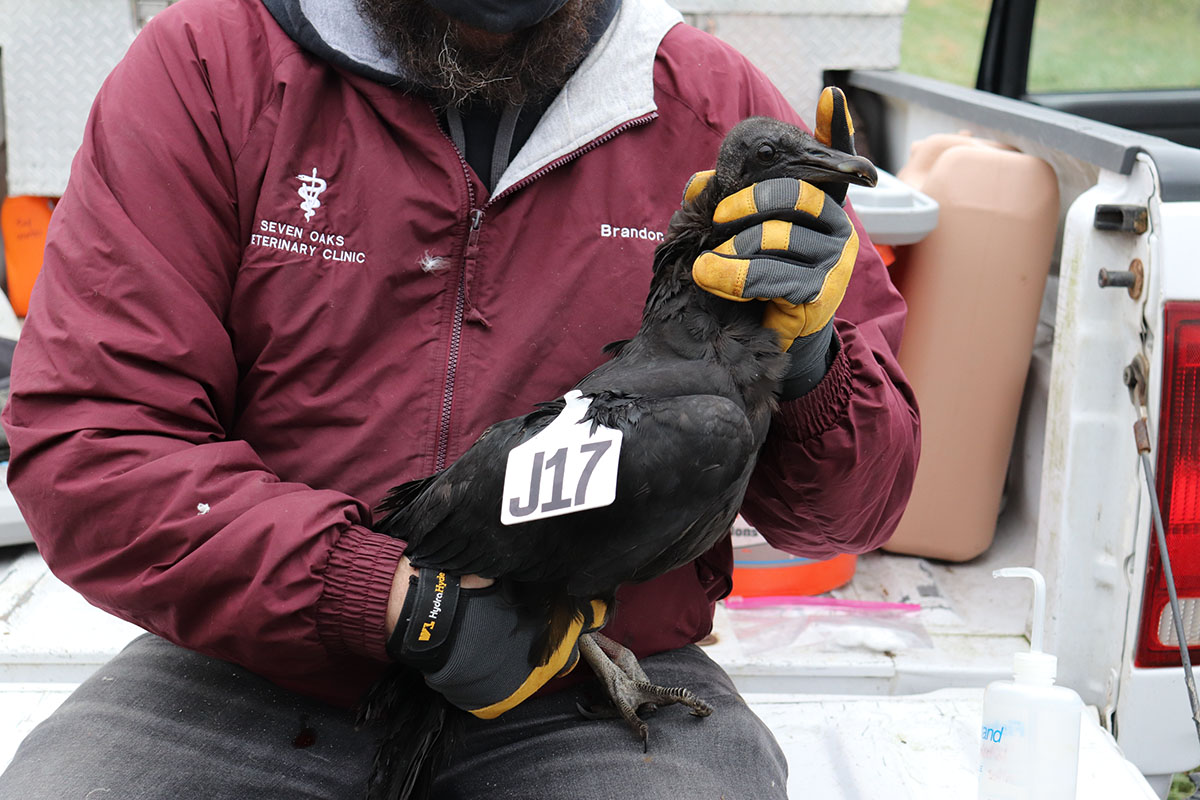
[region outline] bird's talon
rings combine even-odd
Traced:
[[[630,652],[600,634],[592,633],[580,637],[580,651],[597,675],[613,703],[613,707],[599,711],[594,708],[589,709],[577,703],[580,714],[589,719],[620,716],[642,742],[644,752],[648,751],[649,727],[639,715],[654,713],[660,706],[678,703],[685,705],[694,716],[704,717],[710,715],[714,709],[688,689],[659,686],[649,680]]]

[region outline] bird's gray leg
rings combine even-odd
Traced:
[[[599,632],[593,632],[591,635],[593,640],[607,658],[633,681],[639,681],[649,684],[650,680],[640,665],[632,651],[622,645]]]
[[[631,651],[600,633],[582,635],[579,640],[580,653],[601,681],[613,704],[613,711],[600,711],[578,708],[588,718],[622,717],[643,743],[644,748],[648,747],[648,726],[638,715],[638,710],[652,710],[661,705],[680,703],[689,707],[693,715],[704,717],[712,713],[712,707],[688,689],[664,687],[652,684]]]

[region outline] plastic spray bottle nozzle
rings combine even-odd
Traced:
[[[1045,580],[1038,570],[1026,567],[1010,567],[993,570],[993,577],[1023,577],[1031,579],[1034,585],[1034,599],[1031,632],[1031,652],[1014,654],[1014,680],[1021,683],[1030,683],[1048,685],[1053,684],[1057,673],[1057,659],[1054,655],[1042,652],[1046,594]]]

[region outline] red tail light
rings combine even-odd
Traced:
[[[1200,661],[1200,302],[1170,302],[1165,305],[1163,346],[1164,356],[1163,387],[1159,419],[1158,457],[1156,479],[1170,561],[1178,593],[1190,656],[1194,664]],[[1151,533],[1146,579],[1135,664],[1141,667],[1180,666],[1181,660],[1158,547]]]

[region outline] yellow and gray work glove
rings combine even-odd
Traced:
[[[762,324],[778,333],[781,347],[792,357],[783,386],[784,399],[798,397],[813,388],[825,375],[840,345],[833,333],[832,319],[844,296],[858,254],[859,236],[839,202],[845,199],[845,184],[814,185],[790,178],[774,178],[751,185],[721,200],[714,214],[714,232],[730,237],[717,247],[700,255],[693,264],[693,279],[701,288],[726,299],[742,301],[755,299],[768,301]],[[818,104],[816,137],[830,147],[853,154],[852,128],[841,91],[827,88]],[[697,195],[712,175],[711,171],[694,175],[685,189],[685,202]]]
[[[426,683],[454,705],[484,719],[492,719],[521,703],[554,677],[569,673],[579,661],[578,636],[603,626],[607,609],[604,603],[593,601],[589,619],[574,617],[545,664],[533,663],[530,657],[534,641],[544,633],[550,622],[533,618],[509,601],[495,585],[484,589],[462,589],[458,577],[424,567],[411,579],[400,618],[386,645],[389,656],[424,673]]]

